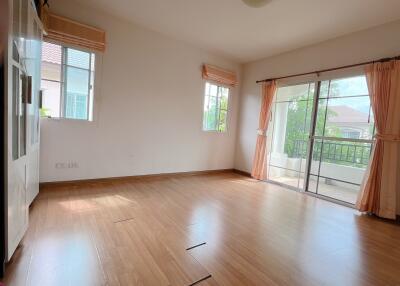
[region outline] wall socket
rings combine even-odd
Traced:
[[[73,161],[69,162],[58,162],[55,164],[55,168],[58,169],[66,169],[79,168],[79,166],[77,162]]]

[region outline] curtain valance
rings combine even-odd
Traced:
[[[228,71],[218,67],[210,65],[204,64],[203,66],[202,75],[204,79],[209,80],[215,81],[215,82],[230,86],[236,86],[238,82],[237,80],[236,73],[234,72]]]
[[[45,31],[44,39],[46,40],[55,41],[80,47],[96,51],[104,52],[105,48],[105,31],[94,27],[83,24],[61,16],[52,13],[46,9],[41,10],[41,17]]]

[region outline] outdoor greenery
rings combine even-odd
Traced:
[[[284,152],[291,158],[306,158],[307,154],[307,146],[311,122],[311,117],[313,106],[313,100],[312,93],[306,92],[288,103],[287,121],[285,139]],[[325,141],[315,141],[313,153],[313,160],[320,160],[327,162],[356,167],[364,167],[368,164],[371,148],[371,144],[363,143],[357,143]],[[318,109],[316,121],[315,135],[334,137],[342,137],[340,129],[333,125],[325,125],[325,120],[329,123],[329,119],[337,115],[333,110],[326,107],[326,99],[320,99],[318,103]],[[340,87],[332,82],[330,89],[330,96],[338,96]],[[321,97],[327,97],[328,86],[321,86]]]
[[[41,108],[40,111],[40,116],[43,117],[49,117],[50,115],[50,109],[48,108]]]
[[[299,154],[295,154],[295,142],[299,140],[308,140],[309,132],[311,124],[311,117],[313,105],[313,100],[307,98],[307,94],[299,97],[294,101],[290,102],[288,108],[287,123],[286,130],[284,151],[289,157],[293,157]],[[327,120],[337,114],[330,109],[326,109],[326,104],[325,100],[320,100],[317,115],[316,127],[315,134],[336,137],[340,137],[340,130],[335,126],[325,127],[325,134],[324,132],[325,112],[326,114]]]
[[[203,130],[224,132],[226,131],[227,112],[228,108],[228,94],[229,90],[227,88],[215,86],[215,90],[208,89],[211,94],[207,94],[205,97],[204,107],[203,122]]]

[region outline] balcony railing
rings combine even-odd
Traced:
[[[368,165],[370,157],[372,147],[371,143],[362,143],[350,142],[340,143],[328,141],[314,141],[314,146],[313,150],[312,155],[313,160],[317,161],[321,161],[325,162],[364,168]],[[307,155],[308,140],[296,140],[295,139],[292,152],[288,152],[289,157],[296,158],[301,158],[305,159]]]

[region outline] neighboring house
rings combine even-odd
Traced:
[[[367,139],[371,138],[371,134],[373,131],[371,128],[373,120],[372,114],[365,113],[350,107],[342,105],[336,106],[330,106],[329,108],[334,114],[329,119],[327,123],[328,127],[334,127],[339,128],[342,137],[346,138],[359,139]]]
[[[66,95],[67,96],[65,114],[65,118],[85,119],[87,118],[88,107],[87,104],[87,94],[79,93],[68,92]]]

